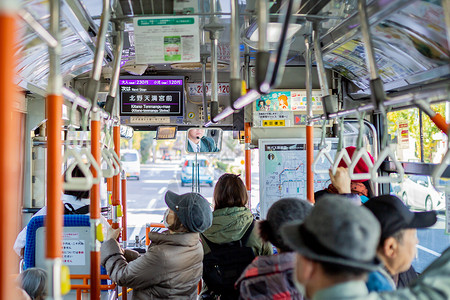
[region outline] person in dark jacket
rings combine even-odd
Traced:
[[[285,198],[279,200],[272,205],[268,211],[266,220],[262,221],[259,225],[260,231],[260,235],[264,241],[269,242],[277,248],[278,254],[271,256],[259,256],[246,268],[236,283],[236,286],[240,293],[239,299],[265,299],[270,300],[274,299],[281,300],[301,300],[303,297],[293,284],[292,277],[294,272],[295,258],[295,253],[292,248],[285,243],[281,237],[280,228],[285,224],[292,221],[301,221],[308,215],[312,208],[312,205],[306,201],[293,198]]]
[[[107,240],[101,245],[101,262],[105,267],[110,278],[120,285],[133,288],[133,299],[197,299],[197,286],[202,274],[203,249],[200,243],[199,232],[203,232],[211,225],[212,215],[208,200],[196,193],[189,193],[181,195],[168,191],[165,196],[165,201],[169,209],[165,219],[169,230],[162,233],[153,232],[149,233],[151,243],[146,253],[141,256],[135,251],[121,249],[117,240],[120,230],[109,228]]]
[[[429,227],[435,224],[437,220],[436,211],[420,212],[411,212],[398,197],[391,195],[384,195],[372,198],[363,205],[375,215],[381,226],[381,235],[379,244],[377,248],[377,255],[383,263],[383,267],[376,271],[369,274],[367,284],[369,291],[387,291],[394,290],[399,287],[404,287],[409,285],[417,276],[411,264],[416,254],[416,245],[418,242],[416,228],[424,228]]]
[[[222,244],[229,243],[241,240],[252,225],[254,221],[253,216],[250,210],[247,206],[248,200],[248,196],[247,191],[243,182],[238,175],[226,173],[222,175],[216,183],[213,195],[214,203],[213,219],[211,227],[202,234],[201,237],[205,256],[211,251],[205,239],[215,244]],[[253,250],[254,256],[271,255],[273,252],[272,246],[268,243],[263,241],[259,235],[257,226],[253,225],[253,228],[245,245]],[[205,298],[213,293],[215,295],[207,297],[214,298],[217,292],[212,291],[205,287],[201,297]],[[238,273],[235,280],[239,277]],[[252,259],[247,263],[250,264]]]

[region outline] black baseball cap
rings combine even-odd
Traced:
[[[411,228],[424,228],[429,227],[435,224],[437,220],[436,211],[416,212],[410,211],[398,197],[391,195],[381,195],[383,196],[374,197],[369,200],[363,205],[373,213],[378,220],[381,226],[381,239],[382,241],[396,233],[399,230]]]

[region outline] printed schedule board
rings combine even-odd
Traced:
[[[120,112],[120,116],[183,116],[184,83],[184,77],[168,77],[142,76],[136,77],[129,76],[119,78]]]
[[[141,64],[171,63],[172,62],[200,62],[199,20],[198,16],[185,16],[181,17],[173,16],[166,16],[162,17],[142,17],[133,19],[135,42],[135,55],[136,63]]]
[[[306,200],[306,139],[301,138],[295,139],[263,139],[259,140],[260,170],[259,168],[260,184],[260,200],[261,218],[265,219],[269,208],[274,203],[280,199],[286,197],[293,197]],[[330,183],[329,174],[314,174],[314,192],[326,188]],[[331,144],[330,156],[334,157],[337,150],[338,138],[327,138],[326,143]],[[327,159],[319,159],[316,170],[328,170],[331,166]],[[314,158],[318,154],[320,139],[314,139]]]

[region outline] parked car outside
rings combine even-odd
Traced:
[[[131,149],[121,149],[121,160],[124,171],[125,170],[127,178],[129,177],[133,177],[137,179],[138,181],[140,178],[140,163],[139,154],[137,150]]]
[[[166,153],[164,155],[163,153],[162,159],[165,160],[171,160],[172,158],[170,154]]]
[[[412,208],[424,210],[443,210],[445,207],[445,194],[435,189],[433,185],[429,176],[419,175],[412,175],[405,179],[401,186],[401,190],[399,191],[399,195],[404,203]]]
[[[209,161],[205,158],[197,158],[198,166],[199,178],[200,184],[206,184],[212,187],[214,178],[214,171],[212,166]],[[190,158],[186,158],[182,164],[181,175],[181,186],[184,186],[188,184],[192,184],[192,176],[194,167],[195,159],[194,157]]]

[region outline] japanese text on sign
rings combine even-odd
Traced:
[[[62,251],[63,252],[62,257],[62,262],[66,265],[85,265],[86,249],[85,241],[83,240],[63,240]]]

